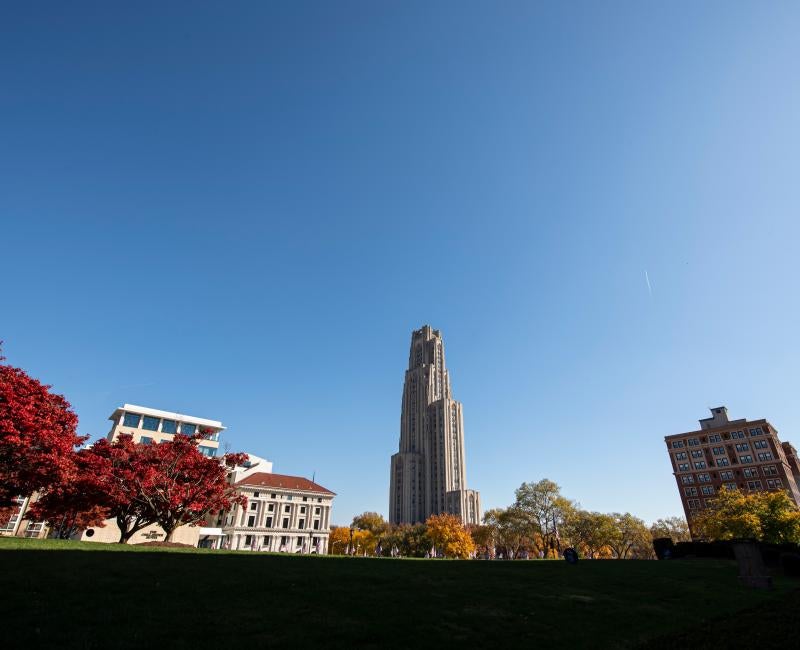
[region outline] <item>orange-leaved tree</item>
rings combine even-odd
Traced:
[[[436,549],[446,557],[461,558],[467,558],[474,552],[476,547],[471,535],[462,524],[459,518],[451,514],[431,515],[426,522],[427,534]]]

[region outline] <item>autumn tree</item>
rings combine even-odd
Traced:
[[[112,513],[108,506],[108,494],[103,483],[106,474],[107,466],[104,459],[88,448],[79,450],[74,456],[75,472],[61,483],[49,489],[29,507],[28,516],[31,520],[46,522],[55,536],[62,539],[68,539],[80,530],[92,527],[104,527],[106,521]]]
[[[175,435],[172,441],[142,447],[144,451],[143,473],[137,478],[140,488],[138,499],[143,506],[143,511],[151,516],[165,532],[165,541],[171,541],[173,532],[180,526],[201,524],[209,514],[229,509],[235,504],[246,505],[246,497],[228,482],[228,471],[247,461],[247,454],[229,453],[220,458],[208,457],[199,452],[198,445],[203,432],[194,436]]]
[[[340,526],[331,526],[328,543],[328,553],[332,555],[346,555],[348,552],[350,541],[350,530],[348,527]]]
[[[365,512],[354,517],[352,521],[352,528],[359,530],[364,530],[368,531],[378,538],[388,530],[389,525],[385,520],[382,515],[376,512]]]
[[[475,545],[470,535],[461,522],[459,518],[454,515],[446,514],[431,515],[425,522],[428,536],[437,550],[447,557],[466,559],[475,551]]]
[[[665,538],[671,538],[674,543],[691,541],[691,537],[688,525],[686,521],[683,517],[669,517],[656,520],[650,527],[650,531],[652,539]]]
[[[708,507],[693,519],[693,527],[700,537],[713,540],[725,540],[737,538],[752,538],[769,543],[800,543],[800,511],[786,492],[756,492],[747,494],[736,490],[722,490]]]
[[[156,522],[155,513],[147,507],[146,501],[142,498],[143,490],[148,486],[153,473],[148,454],[149,446],[134,442],[130,434],[122,434],[112,442],[102,438],[85,451],[93,464],[93,471],[84,480],[85,487],[99,505],[106,509],[108,516],[114,520],[120,531],[119,543],[126,543],[135,533]]]
[[[0,508],[12,507],[17,496],[27,496],[35,492],[45,492],[68,479],[74,471],[73,452],[87,438],[76,433],[77,417],[64,397],[51,392],[50,387],[32,378],[21,369],[0,363]],[[0,355],[0,362],[6,358]]]

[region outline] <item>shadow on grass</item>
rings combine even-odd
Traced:
[[[573,567],[561,562],[408,561],[404,560],[272,555],[73,544],[42,545],[26,544],[12,548],[0,543],[0,606],[8,622],[3,638],[8,647],[110,648],[218,648],[246,642],[256,647],[440,647],[463,643],[496,647],[536,643],[551,648],[604,647],[633,647],[661,635],[689,629],[714,618],[777,599],[791,587],[781,580],[773,593],[755,592],[739,588],[733,563],[716,561],[584,561]]]

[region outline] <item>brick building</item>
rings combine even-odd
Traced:
[[[784,490],[800,507],[800,467],[796,450],[789,442],[780,442],[776,429],[765,419],[749,421],[745,419],[729,420],[726,406],[711,409],[712,417],[699,420],[700,430],[666,436],[665,441],[687,520],[691,524],[692,517],[705,507],[721,489],[738,489],[744,492]]]

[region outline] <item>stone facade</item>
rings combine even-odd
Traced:
[[[465,524],[479,524],[481,519],[480,497],[478,491],[467,489],[462,404],[452,398],[449,374],[445,364],[444,346],[440,331],[426,325],[412,333],[408,368],[405,374],[402,402],[399,451],[391,457],[390,492],[390,522],[395,524],[424,522],[432,514],[451,513],[460,517]]]
[[[298,553],[327,553],[332,503],[335,493],[305,478],[262,472],[248,475],[235,483],[239,491],[247,497],[245,507],[237,506],[223,515],[221,523],[224,535],[224,548],[234,550]]]

